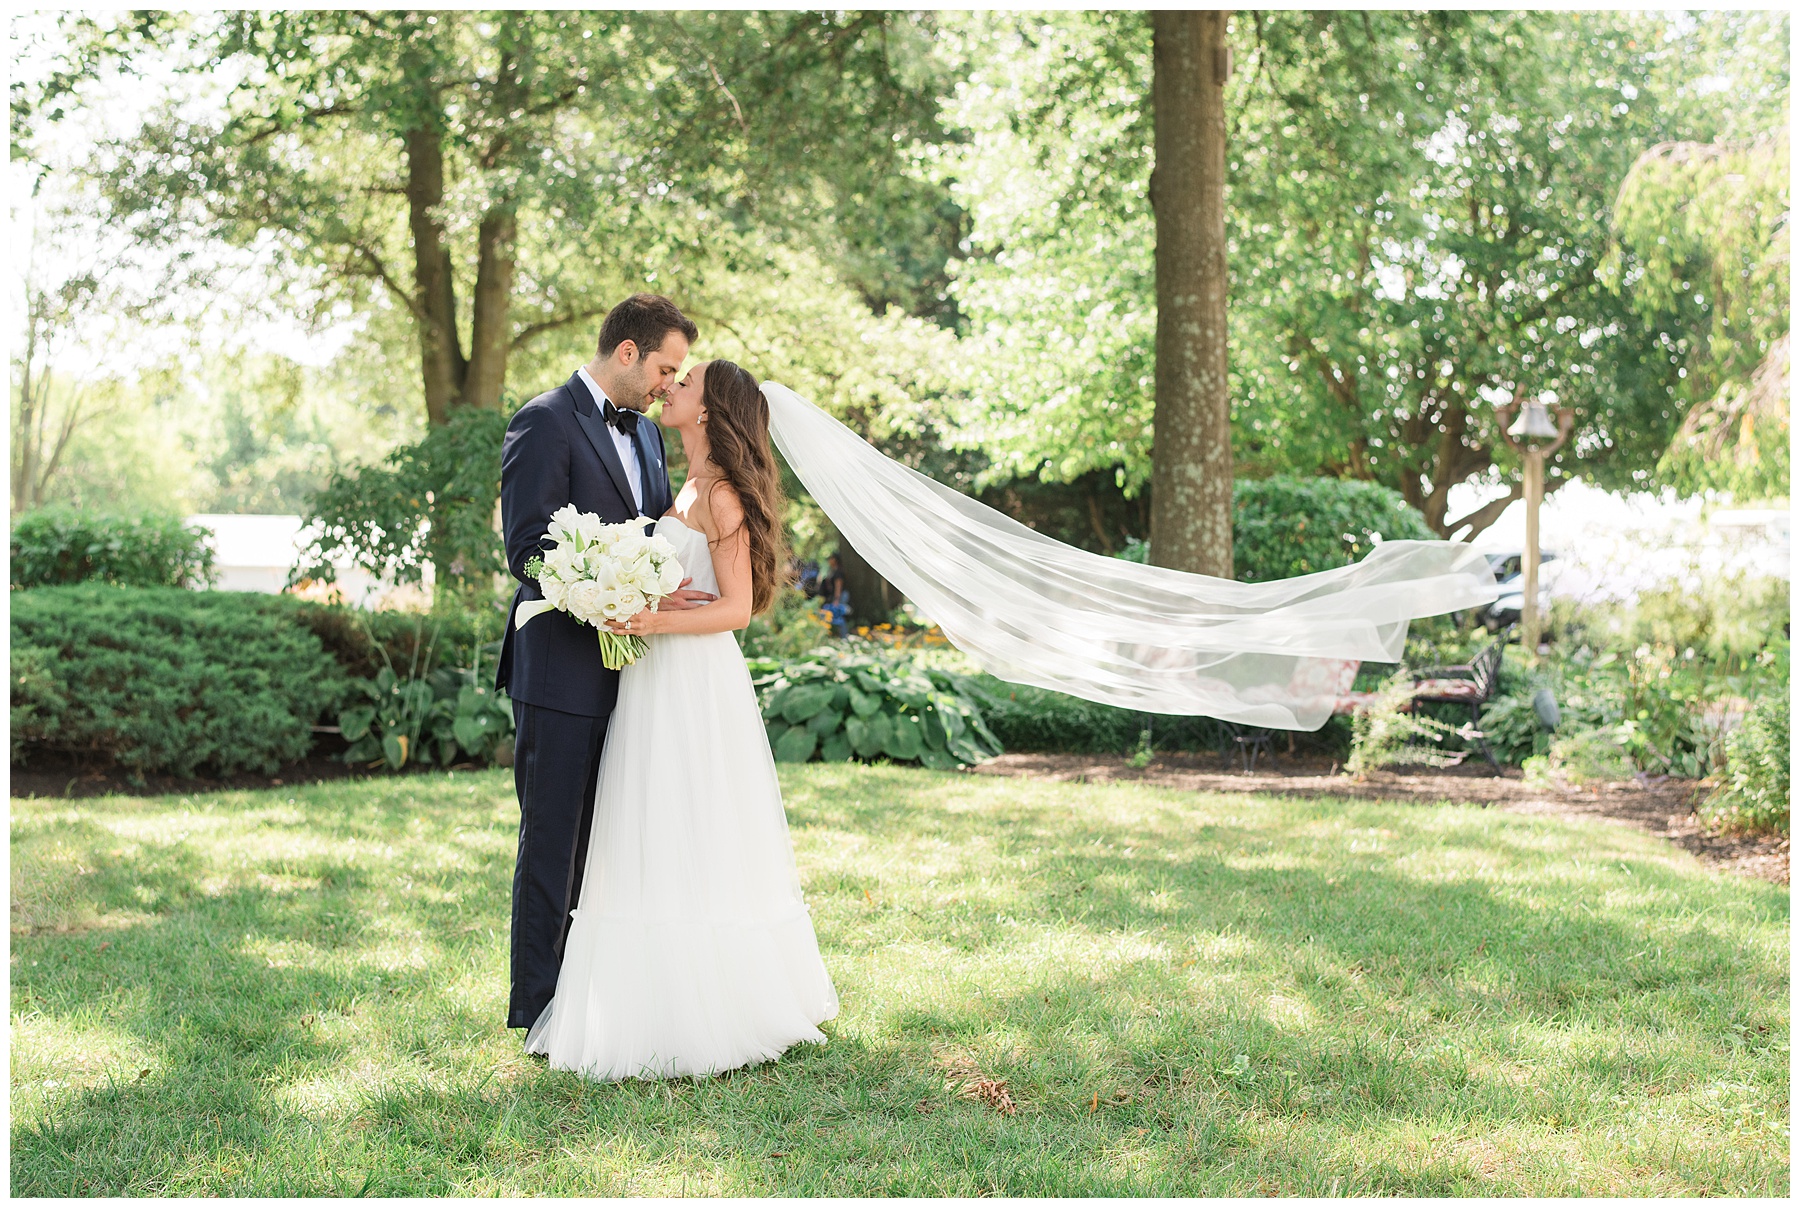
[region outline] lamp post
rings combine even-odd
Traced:
[[[1522,566],[1524,592],[1521,611],[1521,644],[1531,656],[1537,652],[1541,619],[1538,615],[1538,574],[1540,558],[1539,515],[1544,489],[1544,459],[1564,444],[1573,429],[1574,411],[1567,407],[1558,408],[1556,423],[1552,425],[1545,400],[1541,398],[1524,399],[1521,391],[1511,402],[1496,408],[1503,439],[1521,458],[1523,465],[1523,485],[1526,508],[1526,538]],[[1518,419],[1508,427],[1507,417],[1523,401],[1523,407]],[[1555,395],[1549,395],[1549,402],[1555,402]]]

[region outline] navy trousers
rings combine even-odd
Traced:
[[[514,881],[511,932],[511,989],[507,1027],[530,1028],[554,995],[566,937],[579,894],[586,860],[601,753],[610,714],[593,718],[514,701],[515,732],[515,783],[521,807],[520,835]]]

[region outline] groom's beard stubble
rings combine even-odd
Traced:
[[[640,414],[646,414],[653,399],[651,394],[648,376],[639,369],[626,383],[632,397],[628,400],[616,400],[620,406],[626,407]]]

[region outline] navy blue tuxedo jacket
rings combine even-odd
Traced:
[[[495,682],[516,701],[584,716],[607,716],[616,700],[619,673],[603,667],[595,630],[560,611],[546,611],[518,630],[512,622],[520,601],[542,599],[538,583],[525,572],[525,561],[553,545],[545,538],[552,514],[569,503],[610,523],[662,516],[673,506],[660,427],[646,416],[637,423],[635,436],[645,497],[641,511],[634,506],[626,471],[598,403],[577,374],[568,382],[527,402],[511,419],[502,445],[501,508],[508,569],[520,585],[513,596]]]

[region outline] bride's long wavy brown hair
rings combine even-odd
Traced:
[[[752,573],[752,612],[761,613],[768,609],[785,577],[788,552],[784,523],[786,501],[770,440],[770,410],[754,376],[730,360],[708,361],[703,375],[702,402],[711,463],[736,492],[744,513],[743,526],[748,534]]]

